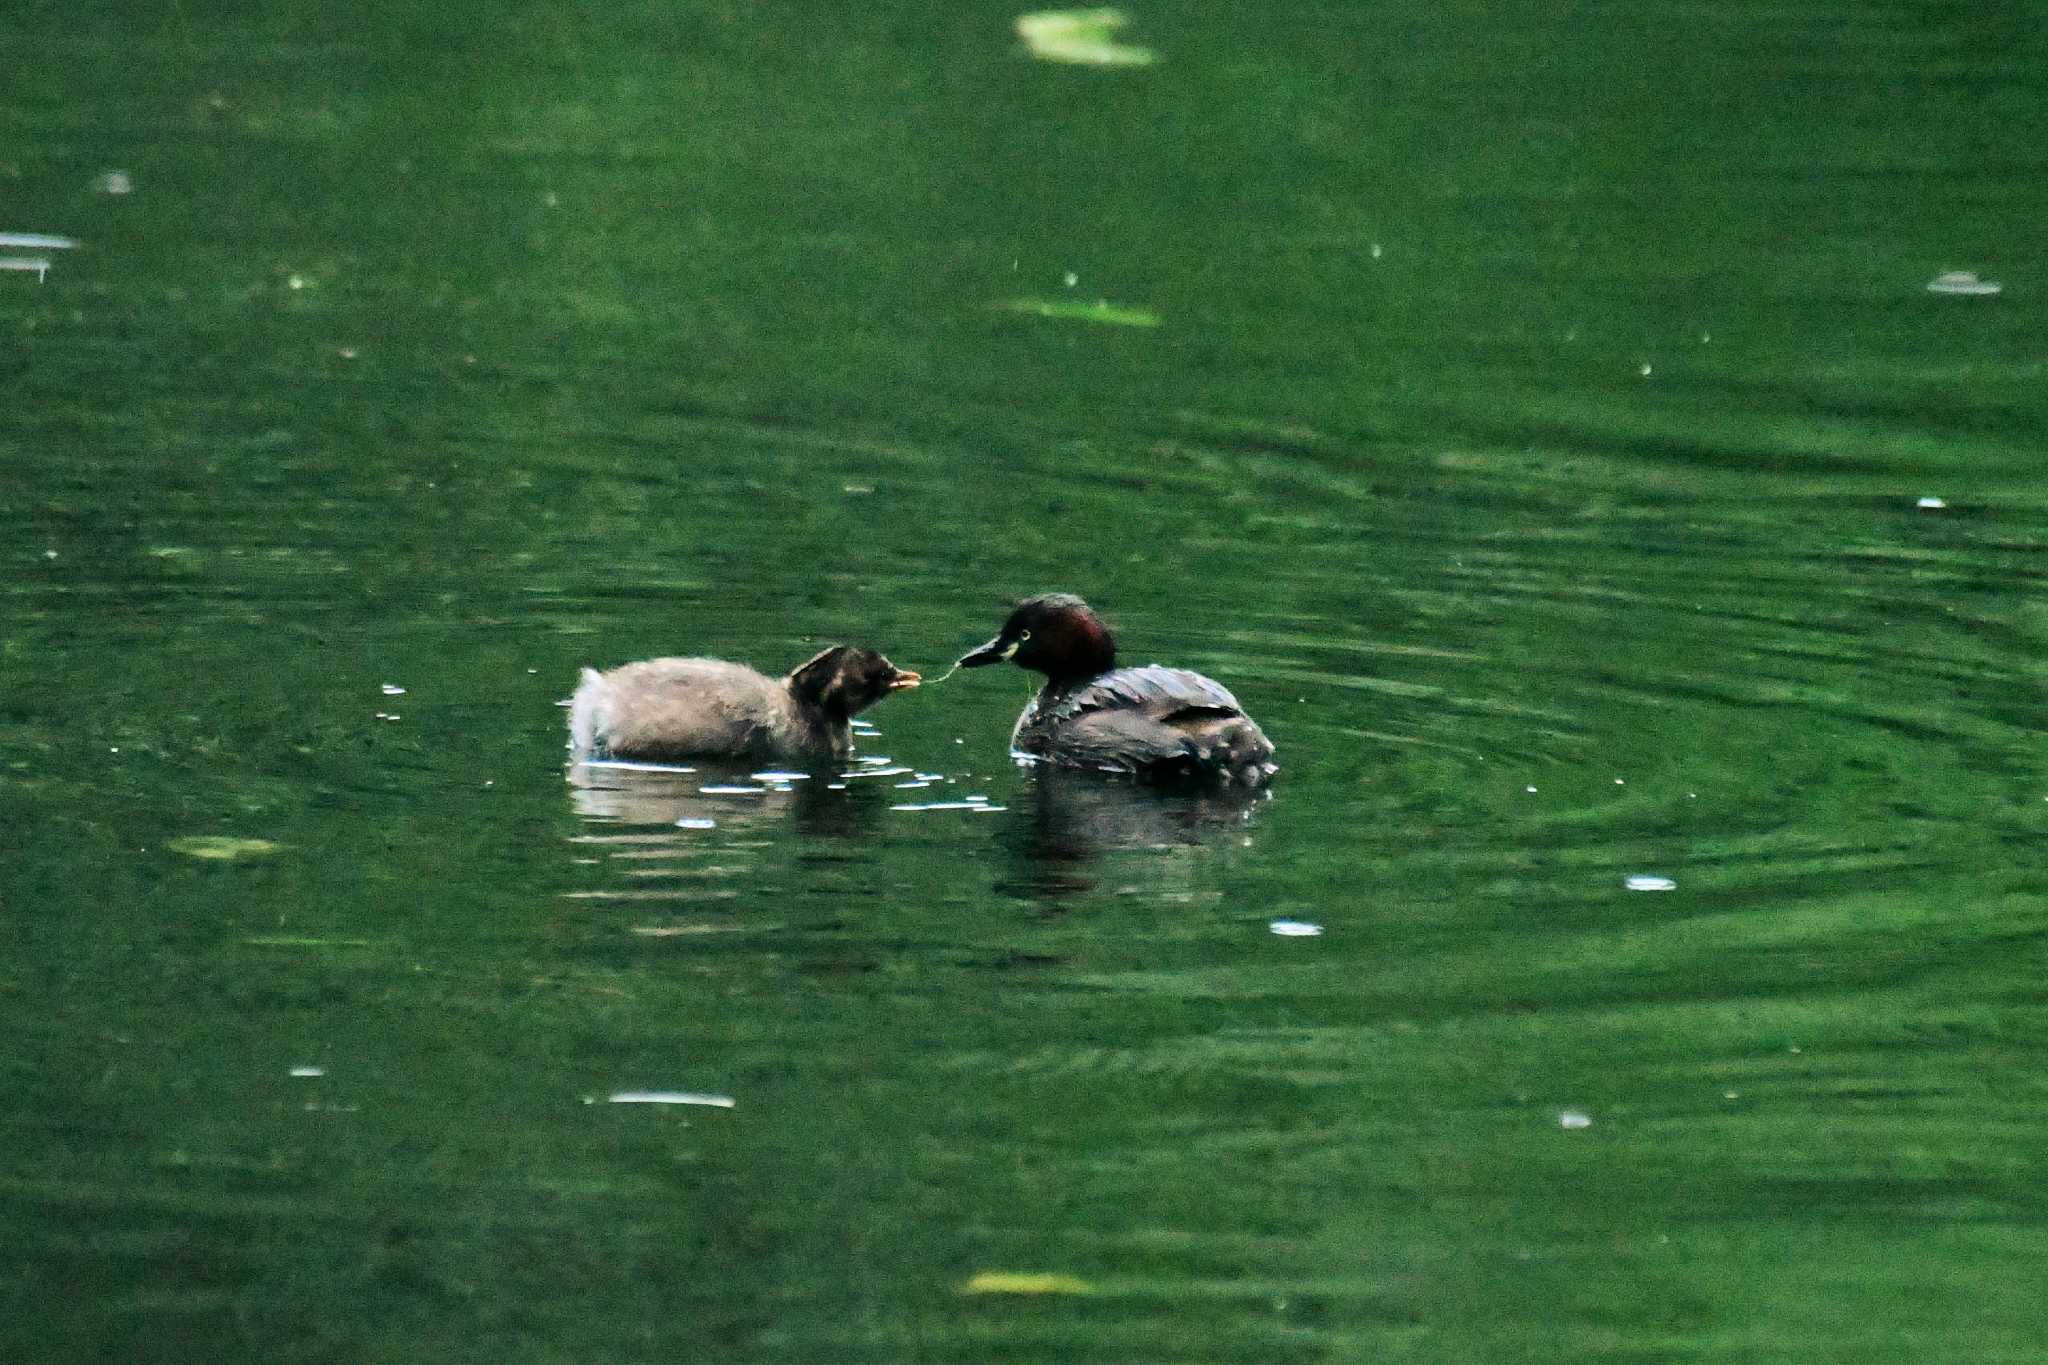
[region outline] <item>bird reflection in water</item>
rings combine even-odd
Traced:
[[[899,771],[882,760],[841,771],[829,768],[813,771],[726,765],[702,761],[690,767],[577,762],[568,769],[572,806],[584,820],[608,824],[733,830],[790,825],[803,833],[843,837],[872,831],[887,806],[880,790],[889,784],[878,780]]]
[[[1153,854],[1138,868],[1127,858],[1114,859],[1114,874],[1123,878],[1139,870],[1150,889],[1198,888],[1208,884],[1201,870],[1215,851],[1243,846],[1250,838],[1257,812],[1272,798],[1269,789],[1211,785],[1166,786],[1031,763],[1022,776],[1029,789],[1011,800],[1020,817],[1005,822],[1004,834],[1022,870],[999,889],[1052,901],[1101,889],[1106,868],[1097,866],[1109,853],[1142,852]]]

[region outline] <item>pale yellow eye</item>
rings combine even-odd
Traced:
[[[1028,641],[1031,637],[1031,632],[1028,630],[1021,630],[1017,639],[1019,644]]]

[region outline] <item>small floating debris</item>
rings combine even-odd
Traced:
[[[390,696],[404,695],[407,689],[402,686],[390,683],[381,684],[380,689],[383,695]]]
[[[1053,1273],[981,1272],[972,1276],[960,1289],[961,1294],[1005,1294],[1028,1295],[1066,1294],[1084,1295],[1094,1293],[1094,1286],[1077,1276]]]
[[[1269,931],[1277,936],[1290,937],[1310,937],[1321,936],[1324,931],[1321,925],[1311,922],[1288,919],[1276,919],[1269,924]]]
[[[372,946],[372,940],[364,939],[273,935],[244,937],[241,941],[244,945],[264,947],[321,948],[337,947],[364,948]]]
[[[1020,314],[1050,318],[1085,321],[1108,325],[1145,328],[1154,328],[1161,325],[1160,314],[1148,309],[1112,304],[1105,300],[1086,302],[1020,297],[999,302],[995,307]]]
[[[324,1068],[308,1065],[292,1066],[288,1074],[295,1078],[311,1078],[324,1077],[326,1073]]]
[[[1129,24],[1128,16],[1114,7],[1035,12],[1020,15],[1014,24],[1030,55],[1039,59],[1073,64],[1124,66],[1149,65],[1157,59],[1150,48],[1116,42],[1112,35]]]
[[[677,828],[702,830],[716,828],[716,823],[715,819],[700,817],[683,817],[674,822]]]
[[[173,851],[195,858],[226,861],[268,855],[278,851],[284,846],[271,840],[226,836],[185,836],[168,841],[166,846]]]
[[[1952,271],[1941,274],[1924,286],[1929,293],[1954,296],[1990,296],[2002,293],[2002,284],[1980,279],[1974,272]]]
[[[1592,1120],[1589,1115],[1583,1112],[1571,1110],[1561,1111],[1558,1117],[1560,1127],[1567,1130],[1577,1130],[1589,1128],[1592,1124]]]
[[[77,239],[51,234],[15,232],[0,232],[0,249],[39,250],[67,250],[76,248],[79,244]]]
[[[637,936],[653,938],[663,938],[734,933],[747,933],[781,929],[783,925],[725,924],[695,923],[679,925],[652,925],[631,927],[630,932]]]
[[[1639,874],[1627,876],[1623,885],[1628,891],[1643,892],[1666,892],[1675,890],[1677,885],[1674,879],[1658,875]]]
[[[731,1109],[735,1107],[737,1101],[731,1096],[707,1093],[670,1091],[620,1091],[608,1096],[608,1103],[619,1104],[689,1105]]]
[[[1944,510],[1947,506],[1945,500],[1936,496],[1922,496],[1916,502],[1915,507],[1922,510]]]

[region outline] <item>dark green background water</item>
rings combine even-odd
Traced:
[[[0,820],[0,1355],[25,1361],[2038,1361],[2048,1349],[2044,654],[2048,48],[2039,7],[2014,4],[1154,5],[1132,13],[1156,66],[1092,70],[1027,59],[1006,6],[498,3],[14,7],[0,51],[0,229],[77,236],[47,275],[0,273]],[[1128,657],[1200,667],[1231,686],[1277,741],[1284,770],[1268,802],[1212,807],[1014,772],[1003,748],[1026,678],[976,673],[887,702],[864,751],[940,777],[932,786],[707,798],[686,783],[595,793],[563,782],[560,699],[582,664],[697,651],[782,669],[842,638],[931,672],[990,632],[1014,596],[1081,591],[1121,627]],[[963,1294],[985,1272],[1070,1275],[1093,1293]],[[1014,300],[1149,310],[1156,328],[1014,311]],[[728,1094],[732,1109],[604,1103],[635,1088]],[[272,841],[269,855],[202,860],[171,841],[209,835]],[[2002,282],[1995,298],[1928,294],[1950,269]],[[1000,812],[894,810],[974,793]]]

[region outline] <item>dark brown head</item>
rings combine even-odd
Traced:
[[[819,708],[835,718],[848,719],[894,691],[917,686],[922,679],[918,673],[898,669],[879,653],[869,649],[841,645],[828,648],[795,669],[786,679],[791,693],[799,702]]]
[[[1086,680],[1115,667],[1115,645],[1110,631],[1080,598],[1069,594],[1049,594],[1026,599],[1013,610],[996,637],[959,660],[957,667],[972,668],[1007,661],[1044,674],[1054,683]]]

